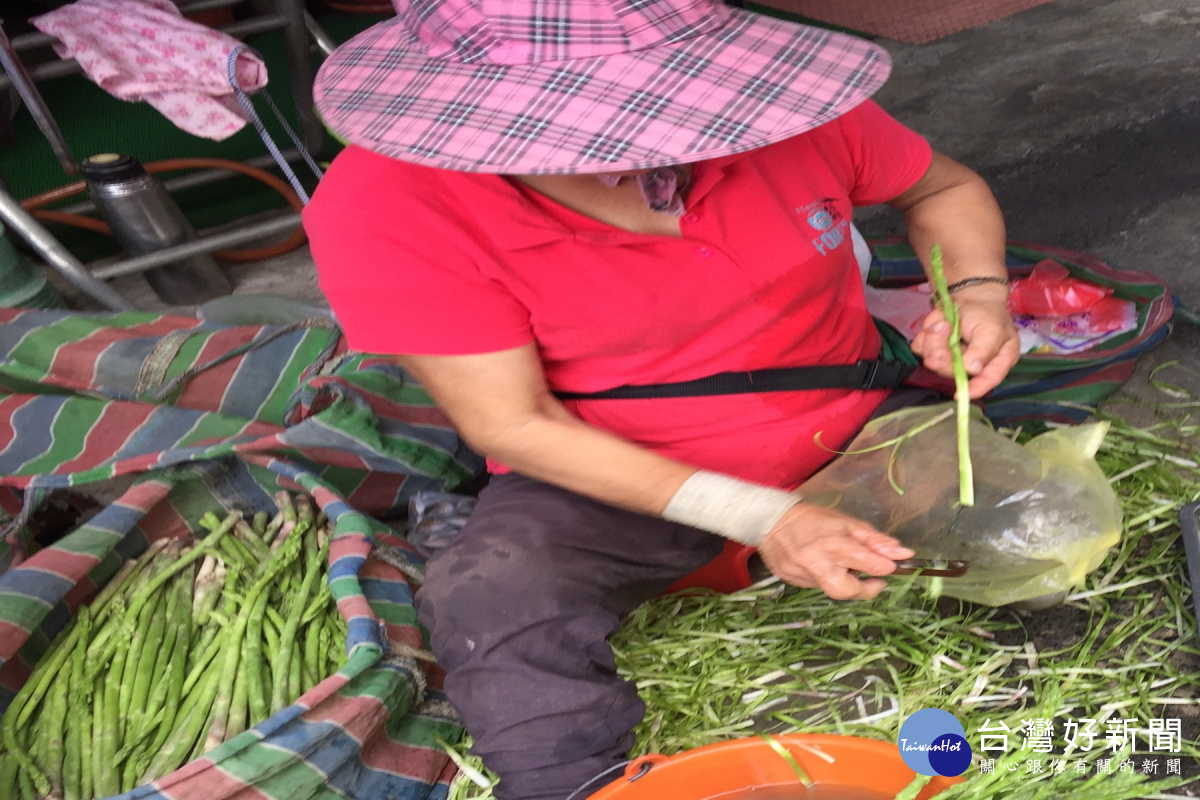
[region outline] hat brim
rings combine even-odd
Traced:
[[[882,86],[891,68],[886,50],[866,40],[731,8],[727,24],[710,33],[653,49],[539,65],[468,64],[423,56],[423,46],[395,18],[379,23],[341,46],[320,68],[314,90],[317,111],[334,132],[349,142],[390,157],[450,170],[512,174],[590,173],[631,170],[698,161],[753,149],[815,128],[854,108]]]

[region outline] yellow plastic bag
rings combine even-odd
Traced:
[[[1120,539],[1122,516],[1120,504],[1094,457],[1109,428],[1104,422],[1050,430],[1021,446],[991,428],[980,415],[971,421],[970,446],[977,503],[969,508],[960,506],[956,432],[951,403],[900,410],[870,422],[842,455],[796,490],[808,502],[831,507],[870,523],[915,550],[918,558],[969,561],[965,576],[945,579],[942,594],[989,605],[1050,604],[1080,584]]]

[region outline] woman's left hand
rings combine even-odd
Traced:
[[[996,295],[976,297],[955,297],[960,317],[960,333],[963,344],[964,365],[970,378],[969,393],[972,400],[982,397],[998,385],[1019,359],[1019,339],[1004,298]],[[952,361],[948,345],[950,327],[941,310],[934,310],[925,319],[921,330],[912,342],[912,350],[921,358],[928,369],[946,377],[953,377]]]

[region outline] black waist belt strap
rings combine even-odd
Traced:
[[[720,373],[695,380],[647,385],[627,385],[593,393],[555,392],[556,397],[563,400],[632,399],[670,398],[821,389],[891,390],[897,388],[914,370],[913,366],[889,361],[861,360],[852,365],[809,366]]]

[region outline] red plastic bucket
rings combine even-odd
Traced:
[[[806,797],[793,767],[760,736],[701,747],[671,756],[651,755],[640,758],[628,765],[622,777],[591,795],[590,800],[705,800],[766,787],[797,787],[796,800]],[[895,744],[855,737],[818,734],[788,734],[773,737],[790,752],[816,784],[831,790],[835,788],[892,798],[913,780],[916,773],[905,765]],[[918,794],[918,800],[928,800],[963,779],[937,776]]]

